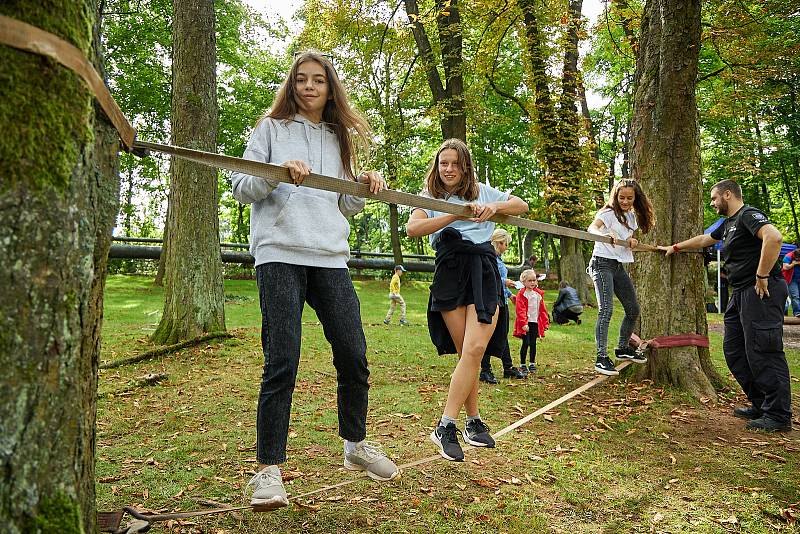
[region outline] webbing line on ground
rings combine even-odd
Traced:
[[[518,420],[493,434],[494,439],[499,439],[503,436],[580,394],[610,378],[609,376],[601,375],[564,395],[532,413]],[[137,512],[132,516],[153,522],[202,516],[251,509],[258,512],[258,509],[251,506],[237,506],[239,507],[222,508],[189,512],[179,512],[166,514],[148,515]],[[331,485],[326,486],[290,497],[289,501],[295,501],[351,485],[364,479],[368,476],[364,473],[362,476],[353,478]],[[442,458],[437,454],[400,465],[398,469],[407,469],[431,463]],[[617,367],[620,371],[632,363],[628,361],[623,361]],[[478,448],[467,445],[466,450]],[[123,509],[131,513],[129,506]]]

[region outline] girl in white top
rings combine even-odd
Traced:
[[[431,197],[469,206],[473,217],[466,217],[417,208],[412,211],[407,226],[407,236],[412,237],[431,236],[431,242],[436,250],[435,272],[429,302],[429,329],[433,342],[446,338],[460,358],[452,375],[443,415],[430,437],[443,457],[452,461],[463,461],[464,455],[457,437],[456,420],[463,406],[467,416],[463,436],[465,441],[473,446],[494,447],[494,442],[478,411],[478,379],[480,362],[493,336],[499,315],[498,306],[505,305],[494,249],[489,242],[495,227],[489,219],[496,214],[518,215],[527,211],[527,203],[517,197],[502,192],[478,182],[470,152],[466,144],[459,139],[448,139],[440,146],[426,176],[425,194]],[[437,350],[450,352],[443,343]],[[476,280],[472,276],[476,271],[481,274]]]
[[[639,229],[646,234],[653,228],[655,220],[651,204],[636,180],[624,179],[616,183],[605,206],[598,211],[588,231],[595,234],[611,236],[613,244],[595,242],[593,254],[587,271],[594,281],[598,304],[598,319],[595,330],[597,347],[596,372],[607,375],[617,375],[617,371],[607,354],[608,329],[613,310],[613,295],[617,296],[626,312],[620,328],[619,342],[614,354],[619,359],[626,359],[639,363],[645,363],[647,358],[628,343],[640,311],[633,284],[622,264],[633,262],[633,250],[639,242],[631,236]],[[616,243],[630,239],[631,247]]]

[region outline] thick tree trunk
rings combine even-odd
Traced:
[[[466,117],[463,80],[462,38],[458,0],[436,0],[436,18],[445,82],[442,82],[434,52],[424,27],[416,0],[403,0],[422,64],[426,72],[429,87],[435,104],[443,106],[440,122],[443,139],[456,138],[466,142]]]
[[[171,183],[166,234],[168,245],[165,256],[165,303],[163,317],[152,338],[155,343],[172,344],[206,333],[225,330],[224,295],[218,225],[217,172],[205,166],[173,158],[171,169]],[[208,151],[216,151],[217,112],[216,91],[216,63],[214,1],[210,0],[175,0],[174,5],[173,32],[173,71],[172,134],[173,144]]]
[[[165,220],[167,223],[164,228],[162,240],[162,253],[158,260],[158,264],[157,273],[155,278],[153,284],[160,287],[164,286],[165,267],[166,265],[167,251],[169,247],[169,227],[168,222],[170,219],[170,203],[168,198],[167,207],[167,211]]]
[[[639,181],[653,203],[657,218],[655,230],[646,240],[657,243],[673,243],[701,233],[703,228],[703,191],[700,172],[700,158],[695,87],[700,39],[700,0],[648,0],[644,11],[637,67],[635,101],[632,122],[631,168],[633,177]],[[705,271],[700,254],[677,254],[667,261],[662,254],[639,253],[633,271],[641,306],[641,337],[646,339],[658,336],[691,333],[707,335],[704,284]],[[708,349],[692,347],[660,349],[638,373],[661,383],[672,384],[696,396],[716,400],[715,387],[722,382],[711,362]]]
[[[81,79],[59,64],[35,55],[0,45],[0,130],[9,133],[0,148],[0,274],[2,281],[0,344],[0,462],[0,524],[4,533],[51,532],[79,533],[95,531],[94,463],[97,371],[106,263],[112,228],[118,212],[117,135],[109,128]],[[96,20],[94,1],[55,1],[42,6],[40,2],[24,1],[0,5],[0,13],[50,31],[85,51],[97,63],[98,40],[91,34]]]
[[[401,265],[403,262],[403,258],[399,233],[399,216],[397,206],[396,204],[389,204],[390,222],[390,233],[392,252],[396,264]]]

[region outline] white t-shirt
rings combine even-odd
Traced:
[[[530,289],[525,289],[524,295],[528,300],[528,322],[538,323],[538,317],[540,305],[542,299],[541,295],[537,292]]]
[[[628,240],[638,228],[638,224],[633,210],[626,212],[625,216],[628,226],[623,225],[617,218],[613,210],[609,208],[603,208],[595,217],[603,222],[607,231],[609,230],[621,240]],[[593,255],[606,258],[614,259],[622,263],[632,263],[634,260],[632,250],[624,245],[613,245],[599,242],[595,242],[594,246]]]
[[[477,223],[467,220],[458,220],[449,224],[447,227],[451,227],[457,230],[461,233],[463,238],[472,242],[478,244],[490,241],[495,228],[495,223],[491,221],[487,221],[483,223]],[[492,187],[478,182],[479,190],[479,194],[477,199],[469,202],[459,196],[450,196],[444,199],[448,202],[464,205],[470,202],[481,204],[487,204],[492,202],[508,200],[510,195],[506,192],[502,192]],[[426,209],[425,212],[429,218],[443,215],[446,213]],[[429,238],[431,245],[435,248],[435,241],[439,234],[443,229],[430,234]],[[431,197],[425,190],[421,195]]]

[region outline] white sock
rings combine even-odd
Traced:
[[[353,453],[356,447],[359,442],[354,442],[346,440],[344,442],[344,449],[345,453]]]

